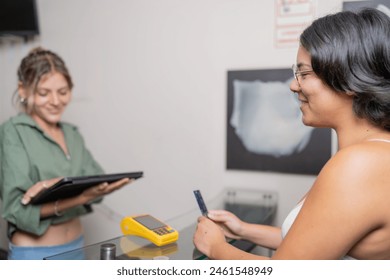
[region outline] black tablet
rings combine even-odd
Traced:
[[[110,183],[117,181],[124,178],[137,179],[143,177],[143,172],[129,172],[131,173],[126,173],[108,174],[88,176],[71,177],[67,177],[63,178],[51,187],[44,190],[34,197],[32,198],[31,203],[34,204],[41,204],[43,203],[71,197],[76,196],[83,192],[86,189],[97,185],[105,182]]]

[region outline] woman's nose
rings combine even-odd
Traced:
[[[298,81],[295,79],[293,79],[290,84],[290,90],[294,93],[298,92],[300,89],[300,87]]]
[[[57,105],[58,103],[59,105],[59,97],[57,93],[52,93],[51,96],[50,100],[51,104]]]

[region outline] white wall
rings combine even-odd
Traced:
[[[78,125],[91,151],[108,172],[144,170],[145,178],[106,198],[105,204],[114,211],[108,214],[104,206],[84,219],[87,243],[92,243],[121,235],[117,216],[145,213],[149,213],[167,221],[180,214],[197,208],[192,192],[193,188],[200,188],[205,198],[214,198],[224,187],[253,188],[279,192],[279,207],[276,223],[280,224],[288,212],[313,183],[315,177],[258,172],[232,171],[225,170],[226,146],[226,70],[273,68],[289,67],[295,60],[296,48],[274,49],[274,1],[242,0],[38,0],[41,35],[36,41],[25,44],[17,39],[0,43],[0,123],[16,113],[9,103],[16,84],[16,69],[21,59],[32,46],[41,45],[57,52],[65,59],[73,75],[75,84],[74,99],[64,118]],[[341,10],[341,0],[318,1],[318,15]],[[5,244],[5,234],[1,243]]]

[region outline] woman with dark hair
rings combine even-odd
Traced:
[[[297,55],[297,64],[293,68],[295,78],[290,85],[291,91],[299,97],[303,124],[315,127],[330,127],[336,131],[338,143],[338,151],[322,169],[312,187],[287,217],[281,228],[245,223],[229,212],[221,210],[210,211],[209,218],[200,217],[194,240],[196,247],[212,259],[264,259],[266,258],[241,251],[225,242],[225,236],[233,238],[243,239],[276,250],[271,259],[390,259],[390,128],[390,18],[382,12],[372,9],[365,9],[359,12],[342,12],[317,19],[300,35],[300,45]]]
[[[73,83],[64,61],[54,52],[40,48],[35,48],[22,61],[18,70],[18,88],[15,94],[15,100],[22,112],[16,116],[11,118],[0,126],[0,197],[2,201],[1,215],[8,223],[9,251],[9,259],[39,259],[78,248],[83,247],[83,229],[79,217],[92,211],[91,204],[100,201],[102,196],[120,188],[130,181],[126,179],[109,184],[102,184],[87,190],[77,196],[33,206],[29,201],[40,191],[53,185],[61,177],[103,174],[102,168],[94,159],[86,147],[83,138],[75,126],[61,121],[62,114],[71,100]]]

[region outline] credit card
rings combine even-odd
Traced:
[[[204,201],[201,194],[200,190],[195,190],[193,191],[198,204],[202,215],[207,217],[208,213],[208,211]]]

